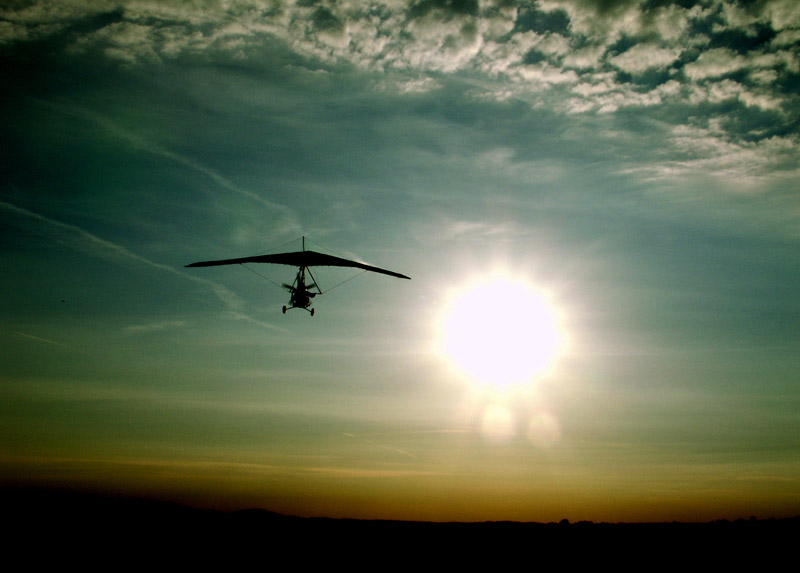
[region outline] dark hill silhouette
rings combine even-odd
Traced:
[[[258,508],[231,512],[186,507],[175,503],[63,491],[8,488],[0,491],[4,523],[8,525],[4,546],[51,557],[75,553],[77,547],[92,556],[118,560],[121,554],[134,559],[156,556],[160,559],[203,559],[202,555],[264,554],[265,563],[273,563],[271,555],[288,553],[303,559],[342,559],[349,550],[356,559],[378,552],[383,564],[390,554],[404,559],[416,555],[447,557],[468,562],[473,558],[510,557],[561,559],[563,566],[575,559],[630,559],[639,554],[651,563],[672,559],[674,563],[703,561],[713,565],[751,553],[758,555],[762,566],[780,555],[792,553],[800,532],[800,518],[722,520],[706,523],[594,523],[590,522],[530,523],[508,522],[451,523],[290,517]]]

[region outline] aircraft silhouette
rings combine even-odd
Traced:
[[[305,249],[305,237],[303,237],[303,250],[295,252],[281,253],[253,256],[240,258],[195,262],[185,267],[200,267],[252,263],[262,263],[279,264],[298,267],[296,278],[292,284],[282,284],[290,293],[289,305],[282,308],[284,314],[291,308],[301,308],[308,311],[314,317],[314,310],[311,306],[311,299],[323,293],[310,270],[311,266],[327,266],[350,267],[410,280],[408,276],[395,272],[355,261]],[[306,283],[306,272],[311,278],[311,283]]]

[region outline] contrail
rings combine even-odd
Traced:
[[[238,186],[228,178],[209,168],[192,158],[172,151],[120,126],[112,120],[97,113],[77,106],[68,107],[47,101],[41,101],[43,105],[55,108],[63,113],[80,116],[98,124],[106,130],[127,142],[135,148],[165,158],[202,174],[208,177],[224,190],[243,196],[281,214],[285,219],[287,225],[298,232],[301,228],[293,211],[286,206],[266,200],[258,194]]]
[[[35,336],[21,332],[15,330],[15,333],[21,336],[38,341],[50,344],[64,348],[70,348],[65,345],[45,338]]]
[[[206,279],[187,274],[179,270],[164,264],[154,262],[131,251],[126,248],[96,236],[76,226],[58,221],[4,201],[0,200],[0,208],[46,226],[49,230],[48,234],[56,241],[99,258],[103,258],[117,262],[133,262],[160,270],[204,285],[210,288],[228,310],[236,311],[241,308],[242,302],[237,296],[229,291],[223,286]]]

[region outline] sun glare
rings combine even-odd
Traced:
[[[467,375],[476,383],[497,388],[503,388],[528,382],[548,368],[562,348],[563,337],[555,310],[545,297],[526,282],[506,277],[501,277],[474,284],[455,295],[442,316],[439,337],[440,351],[456,369]]]

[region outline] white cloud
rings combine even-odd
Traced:
[[[663,48],[650,44],[641,43],[636,45],[619,55],[609,59],[610,63],[622,70],[631,73],[641,73],[649,69],[656,68],[656,69],[663,68],[673,63],[679,56],[681,52],[679,48]]]
[[[744,57],[741,56],[726,48],[714,48],[701,54],[696,61],[688,64],[684,68],[684,72],[693,80],[697,80],[710,77],[718,77],[738,70],[747,65]]]
[[[442,84],[439,73],[470,72],[470,97],[499,100],[515,98],[566,113],[611,113],[630,106],[650,107],[676,101],[688,106],[738,100],[748,107],[769,110],[789,110],[790,99],[774,87],[785,71],[800,72],[800,60],[793,49],[800,37],[800,4],[792,0],[751,4],[744,8],[735,3],[716,1],[686,9],[673,4],[643,10],[640,2],[597,3],[591,0],[541,0],[535,8],[547,12],[561,10],[569,17],[569,30],[560,33],[515,32],[519,9],[501,2],[480,2],[477,15],[434,7],[421,14],[413,12],[405,0],[358,0],[308,2],[269,0],[199,1],[190,5],[159,0],[130,0],[121,2],[55,0],[1,12],[0,36],[7,42],[52,30],[99,13],[119,13],[119,18],[100,29],[83,35],[72,48],[74,52],[100,48],[108,57],[130,64],[162,62],[186,53],[222,52],[228,57],[243,57],[268,35],[301,56],[351,64],[361,69],[393,72],[379,75],[377,88],[406,94],[437,90]],[[768,24],[780,32],[768,47],[742,55],[726,47],[704,49],[709,37],[688,34],[692,23],[721,15],[729,25],[748,32],[757,24]],[[622,82],[610,68],[634,74],[668,68],[689,47],[700,53],[669,81],[653,88]],[[256,196],[185,158],[164,152],[178,162],[208,174],[223,187],[259,200]],[[645,38],[621,54],[607,57],[607,51],[620,36]],[[540,62],[525,63],[532,49],[545,56]]]
[[[542,0],[537,4],[543,11],[550,12],[556,10],[563,10],[569,15],[571,28],[574,32],[591,38],[597,43],[608,44],[616,40],[624,33],[630,35],[637,35],[642,27],[642,16],[637,3],[620,3],[613,5],[606,3],[600,3],[593,0]]]
[[[741,71],[745,71],[752,76],[757,77],[763,70],[785,67],[794,71],[798,62],[790,52],[767,53],[761,52],[756,52],[746,55],[740,55],[727,48],[715,48],[702,53],[697,60],[684,66],[684,71],[689,78],[695,81],[699,81],[710,78],[715,78]]]
[[[103,28],[94,35],[93,42],[101,41],[105,46],[104,51],[109,58],[131,63],[146,61],[157,62],[162,61],[157,51],[157,47],[160,42],[157,32],[148,26],[130,22],[116,22]],[[79,40],[78,48],[82,41]]]
[[[434,79],[429,77],[421,77],[419,78],[402,81],[396,84],[396,89],[401,93],[422,93],[431,91],[440,87],[440,83]]]
[[[576,73],[572,70],[564,70],[559,67],[557,67],[545,63],[541,64],[526,66],[520,66],[516,71],[517,76],[526,82],[532,83],[535,87],[558,84],[573,83],[577,81],[578,77]]]
[[[581,69],[589,69],[598,66],[602,57],[605,52],[605,46],[595,45],[597,46],[588,46],[580,49],[574,50],[565,55],[563,62],[564,66]]]
[[[616,82],[612,73],[593,74],[590,81],[584,81],[574,86],[570,91],[578,97],[571,98],[566,102],[567,110],[571,113],[581,113],[591,111],[597,111],[601,113],[609,113],[625,107],[636,106],[646,107],[661,104],[667,99],[677,97],[682,91],[681,84],[675,80],[671,80],[647,91],[638,91],[628,84],[621,84]]]
[[[658,9],[652,10],[647,16],[645,27],[653,32],[664,41],[672,42],[677,41],[684,35],[688,27],[690,18],[696,18],[702,9],[700,6],[696,6],[689,10],[686,10],[676,5],[669,5]]]
[[[23,6],[8,5],[0,8],[0,44],[39,39],[62,31],[68,28],[72,22],[102,12],[111,12],[117,5],[101,0],[88,0],[84,2],[65,0],[54,0],[50,2],[33,2]]]
[[[443,20],[430,16],[408,22],[406,32],[412,36],[412,41],[404,44],[403,59],[411,67],[438,71],[451,72],[461,68],[479,53],[483,42],[478,30],[476,21],[470,16],[466,16]]]
[[[676,154],[685,158],[660,162],[640,169],[650,172],[655,179],[666,179],[673,180],[680,177],[706,177],[715,179],[727,186],[745,191],[763,189],[767,183],[774,183],[779,180],[793,180],[800,176],[800,170],[797,166],[800,159],[800,139],[796,135],[776,136],[759,141],[734,141],[728,137],[719,122],[711,122],[707,128],[683,125],[673,127],[669,143]]]
[[[570,51],[569,41],[562,35],[553,33],[542,36],[541,35],[535,45],[536,49],[546,54],[553,56],[562,56]]]
[[[763,3],[762,7],[764,15],[768,18],[770,24],[774,30],[782,31],[792,29],[796,31],[800,26],[800,3],[795,0],[771,0],[773,1]]]
[[[755,24],[768,24],[776,31],[794,28],[800,28],[800,4],[795,0],[772,0],[749,4],[743,6],[730,0],[726,0],[720,3],[725,20],[727,25],[752,32]]]
[[[750,88],[730,79],[726,79],[715,82],[709,82],[701,86],[692,86],[690,99],[688,100],[695,104],[703,102],[719,103],[731,100],[739,100],[748,107],[757,107],[767,110],[780,110],[782,105],[782,100],[772,95],[767,91],[760,91]]]
[[[472,242],[489,240],[494,241],[510,240],[528,234],[529,230],[513,221],[503,221],[493,222],[458,219],[447,216],[442,216],[417,229],[418,235],[422,241],[430,244],[452,241],[461,241]]]
[[[513,30],[518,13],[516,8],[512,6],[500,6],[495,8],[489,7],[482,10],[482,16],[480,20],[480,31],[483,37],[487,40],[497,40]]]
[[[484,71],[492,75],[511,73],[513,69],[519,66],[522,62],[525,54],[533,48],[539,40],[539,36],[535,32],[530,31],[516,34],[509,40],[504,42],[490,42],[485,45],[479,58],[477,58],[476,65]]]
[[[124,329],[128,332],[137,333],[147,333],[180,328],[186,325],[186,321],[182,320],[171,320],[169,321],[160,321],[144,324],[138,324],[129,326]]]
[[[777,34],[775,38],[771,41],[771,45],[775,47],[791,47],[800,44],[800,29],[796,28],[794,29],[784,30]]]
[[[721,4],[722,12],[724,20],[724,24],[716,24],[721,28],[735,28],[746,29],[758,22],[759,17],[750,10],[744,9],[739,5],[724,1]]]

